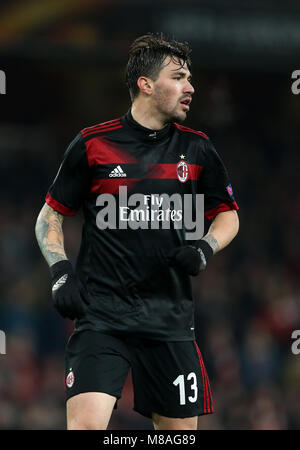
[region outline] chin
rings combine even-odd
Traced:
[[[167,112],[166,110],[164,113],[165,119],[165,123],[177,122],[181,123],[185,121],[188,113],[182,110],[180,111],[176,109],[175,110]]]
[[[187,117],[187,113],[185,112],[178,112],[174,114],[171,120],[172,121],[178,122],[181,123],[185,121]]]

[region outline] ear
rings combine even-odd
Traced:
[[[153,87],[153,83],[151,79],[143,76],[142,76],[137,80],[137,84],[141,92],[147,95],[151,95],[152,93]]]

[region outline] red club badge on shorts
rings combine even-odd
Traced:
[[[70,371],[68,375],[67,376],[66,381],[66,385],[69,389],[70,388],[73,386],[75,378],[74,379],[74,375],[73,371]]]
[[[186,162],[182,160],[177,164],[177,175],[180,182],[185,183],[188,178],[189,172],[189,168]],[[180,155],[180,158],[184,159],[184,155]]]

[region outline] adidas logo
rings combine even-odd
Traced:
[[[120,165],[117,166],[117,167],[110,172],[109,177],[127,177],[127,175],[122,169]]]

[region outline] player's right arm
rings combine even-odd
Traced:
[[[55,210],[46,203],[41,210],[37,219],[35,229],[36,237],[41,251],[49,266],[52,280],[52,294],[54,306],[63,318],[70,318],[71,320],[82,317],[85,311],[86,294],[75,274],[71,263],[67,258],[64,247],[64,238],[62,226],[64,216]]]
[[[50,267],[59,261],[65,260],[67,259],[64,247],[64,238],[62,226],[64,218],[64,216],[45,203],[39,214],[36,222],[35,231],[36,237],[41,251],[49,266]]]
[[[46,195],[46,203],[41,210],[37,219],[35,229],[36,237],[41,251],[49,266],[52,282],[52,295],[55,307],[62,316],[73,319],[82,317],[85,313],[85,303],[88,303],[88,297],[79,279],[74,272],[73,267],[66,255],[64,247],[64,236],[62,227],[65,214],[71,216],[75,215],[84,200],[86,193],[89,192],[89,166],[86,151],[85,144],[80,134],[78,134],[68,147],[64,155],[63,160],[55,178]]]

